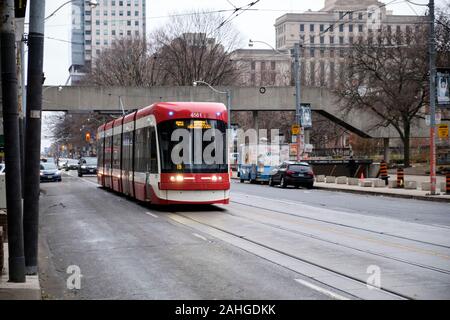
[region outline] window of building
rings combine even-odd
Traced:
[[[111,3],[112,6],[115,6],[116,4],[115,0],[112,0]]]
[[[353,20],[353,12],[349,12],[348,14],[348,18],[349,20]]]
[[[354,43],[354,38],[353,37],[349,37],[349,43],[352,44]]]
[[[107,26],[108,24],[108,20],[104,20],[103,23],[104,26]]]
[[[276,65],[275,61],[271,61],[271,70],[275,70]]]
[[[313,44],[314,44],[315,38],[314,36],[310,36],[310,43]]]
[[[346,57],[345,56],[345,50],[343,49],[339,49],[339,56],[342,58]]]
[[[310,76],[310,85],[313,86],[315,85],[315,63],[316,62],[312,61],[310,63],[310,68],[309,72]]]
[[[139,36],[139,32],[137,29],[135,32],[135,36],[138,37]]]
[[[100,24],[100,20],[96,20],[96,25],[99,26]]]
[[[119,12],[119,16],[123,16],[123,10],[120,10]]]
[[[96,16],[100,16],[100,10],[96,10],[95,14]]]
[[[313,58],[315,57],[315,48],[310,48],[310,57]]]
[[[100,53],[100,49],[96,49],[96,54],[99,55]]]
[[[332,47],[330,50],[330,58],[334,58],[335,56],[335,51]]]
[[[139,16],[139,11],[135,11],[135,16]]]
[[[103,44],[106,45],[108,45],[108,40],[106,39],[105,38]]]
[[[363,13],[358,13],[358,18],[359,20],[363,20]]]
[[[320,50],[320,57],[323,58],[324,58],[325,54],[325,49],[322,47]]]
[[[314,24],[310,24],[310,32],[314,32]]]
[[[362,33],[363,31],[363,26],[364,25],[360,24],[358,26],[358,32]]]
[[[329,29],[330,32],[333,32],[334,30],[334,25],[332,24],[330,24]]]
[[[341,24],[339,26],[339,32],[344,32],[344,26],[345,25]]]
[[[96,41],[96,45],[100,45],[100,40],[98,38]]]
[[[104,16],[108,16],[108,11],[106,10],[104,10],[103,13]]]
[[[342,20],[344,16],[344,12],[340,11],[339,14],[339,19]]]
[[[127,35],[130,36],[131,36],[131,30],[127,30]]]
[[[106,28],[103,33],[105,36],[108,35],[108,31]]]
[[[349,24],[348,26],[350,34],[351,33],[353,32],[353,24]]]
[[[100,35],[100,29],[97,29],[96,31],[96,35]]]
[[[251,70],[255,70],[255,65],[256,65],[255,61],[252,61],[251,64]]]
[[[115,36],[116,34],[116,30],[112,30],[111,32],[112,36]]]
[[[339,38],[339,44],[342,45],[344,44],[344,38],[345,37],[341,36]]]
[[[112,10],[111,13],[112,16],[116,16],[116,11],[114,10]]]
[[[261,63],[261,71],[264,71],[266,68],[265,63],[263,60]]]
[[[272,85],[274,85],[276,81],[276,73],[271,73],[271,79],[270,80]]]
[[[256,80],[255,77],[255,73],[252,73],[251,76],[251,78],[250,82],[251,80],[251,85],[255,85]]]
[[[131,16],[131,11],[127,11],[127,16]]]
[[[127,20],[127,26],[131,26],[131,20]]]
[[[85,15],[88,16],[92,15],[91,14],[91,11],[85,11]]]
[[[127,0],[127,6],[131,6],[131,0]]]
[[[135,22],[135,26],[138,26],[139,25],[139,21],[136,20]]]
[[[304,24],[300,24],[300,32],[304,32]]]
[[[119,6],[123,6],[123,1],[119,1]]]
[[[326,37],[322,36],[320,38],[320,44],[324,44],[324,38]]]
[[[86,30],[85,33],[87,35],[91,35],[91,30]]]
[[[330,44],[334,44],[334,36],[330,36],[329,39]]]
[[[320,24],[320,32],[323,32],[324,30],[324,25],[322,24]]]
[[[85,44],[87,45],[91,45],[91,40],[85,40]]]

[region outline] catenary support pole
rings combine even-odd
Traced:
[[[295,42],[294,47],[294,68],[295,90],[296,112],[296,119],[297,125],[301,125],[300,116],[301,104],[301,100],[300,77],[300,58],[299,60],[300,52],[300,44]],[[297,161],[301,161],[301,152],[300,148],[301,142],[300,140],[301,134],[300,132],[297,137],[297,143],[298,147],[297,152]]]
[[[19,130],[19,121],[17,87],[16,60],[14,16],[14,0],[2,0],[0,3],[0,17],[1,65],[4,137],[5,143],[5,165],[7,169],[5,174],[6,184],[7,220],[8,225],[9,281],[14,282],[25,282],[25,266],[23,233],[22,214],[21,181]]]
[[[38,1],[34,0],[30,1],[30,19],[28,41],[29,48],[28,61],[26,123],[25,148],[25,171],[27,174],[25,178],[24,197],[24,237],[25,259],[26,270],[27,274],[37,274],[38,239],[39,205],[40,169],[41,127],[42,99],[43,71],[44,27],[45,0]]]
[[[430,81],[430,150],[430,186],[431,184],[430,193],[432,195],[436,195],[436,147],[435,143],[436,129],[436,120],[435,116],[436,110],[436,62],[435,35],[435,11],[434,0],[430,0],[429,3],[430,34],[429,35],[429,53]]]

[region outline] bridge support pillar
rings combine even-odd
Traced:
[[[259,132],[258,117],[258,111],[252,111],[253,127],[257,132]]]
[[[390,139],[388,138],[383,138],[384,150],[384,159],[386,163],[389,163],[390,159],[390,151],[389,147]]]

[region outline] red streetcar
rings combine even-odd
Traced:
[[[98,128],[98,174],[98,183],[105,187],[140,200],[156,204],[229,204],[230,181],[226,133],[228,120],[226,107],[220,103],[175,102],[177,103],[157,103],[110,122]]]

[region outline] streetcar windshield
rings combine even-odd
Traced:
[[[184,173],[226,173],[228,170],[226,146],[227,145],[226,134],[226,123],[218,120],[202,119],[179,119],[162,122],[158,126],[158,133],[161,158],[161,173],[177,172]]]

